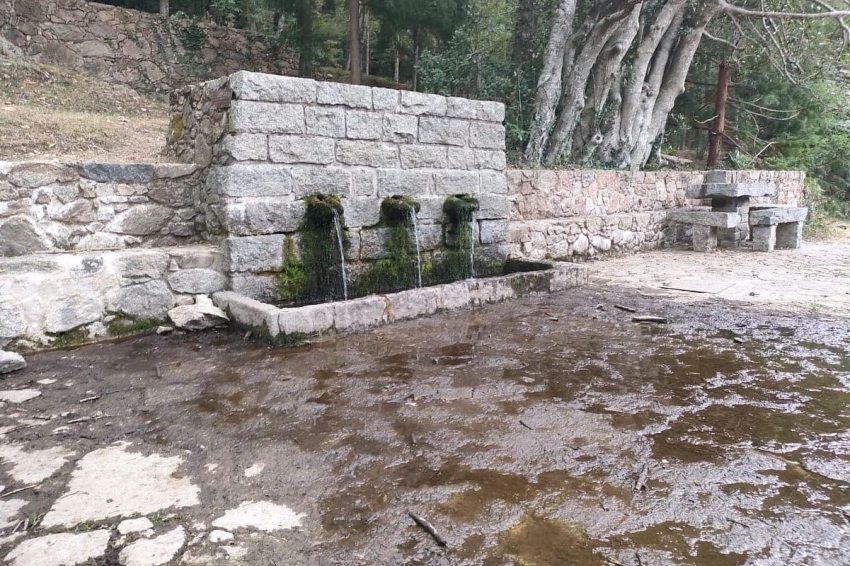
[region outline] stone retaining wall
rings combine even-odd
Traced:
[[[243,69],[287,74],[297,72],[297,55],[286,50],[273,50],[262,37],[250,37],[244,31],[204,22],[165,20],[156,15],[82,0],[0,0],[0,35],[37,60],[93,76],[111,83],[124,84],[139,90],[166,93],[177,87],[222,76]]]
[[[683,230],[676,233],[666,219],[666,209],[698,206],[710,203],[685,198],[685,190],[689,185],[702,183],[702,172],[644,172],[588,170],[508,170],[506,174],[510,204],[509,253],[511,257],[564,260],[626,254],[654,249],[688,235]],[[753,204],[773,203],[795,205],[803,204],[805,174],[801,172],[737,171],[738,182],[774,182],[777,188],[776,196],[769,199],[753,199]]]
[[[11,342],[16,350],[55,345],[74,345],[82,342],[151,328],[165,321],[168,310],[180,304],[194,304],[194,295],[215,293],[227,288],[227,280],[223,272],[223,257],[217,246],[185,246],[176,248],[145,249],[95,253],[29,255],[21,257],[0,258],[0,350]]]
[[[274,300],[276,292],[274,272],[281,266],[284,237],[298,233],[305,209],[302,198],[315,192],[342,196],[351,245],[347,259],[356,266],[385,257],[388,231],[378,227],[381,200],[392,195],[409,195],[420,201],[419,236],[423,253],[437,252],[450,239],[442,208],[448,195],[470,192],[481,201],[476,230],[476,255],[502,260],[506,255],[508,205],[505,166],[504,104],[403,91],[242,72],[223,80],[185,90],[172,97],[172,130],[168,151],[177,158],[212,164],[207,183],[209,211],[206,217],[209,234],[220,236],[225,242],[234,291],[259,299]]]
[[[149,165],[87,163],[71,165],[48,162],[0,162],[0,257],[18,256],[30,253],[72,251],[113,250],[131,247],[172,246],[200,241],[205,224],[201,172],[197,166],[182,164],[163,164]]]

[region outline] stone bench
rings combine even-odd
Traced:
[[[783,206],[759,206],[750,208],[749,215],[749,222],[753,243],[754,251],[770,252],[776,249],[798,249],[802,243],[802,235],[804,222],[807,217],[808,209],[803,207]]]
[[[706,209],[685,209],[683,210],[672,210],[667,213],[668,220],[684,224],[690,224],[693,228],[693,246],[695,251],[702,252],[710,252],[716,250],[718,243],[718,229],[732,229],[738,226],[740,219],[740,214],[736,212],[723,212]]]

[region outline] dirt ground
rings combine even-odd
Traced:
[[[850,315],[850,241],[841,240],[842,230],[838,224],[834,230],[837,235],[828,241],[806,242],[800,250],[778,250],[770,254],[753,252],[748,249],[720,251],[709,254],[697,253],[680,247],[601,262],[594,264],[592,274],[595,284],[614,287],[623,285],[641,287],[676,301],[713,301],[720,298],[741,303],[742,307],[763,307],[826,314],[845,317]],[[664,289],[665,285],[698,282],[715,284],[726,288],[718,293],[704,293],[682,292]]]
[[[109,84],[62,69],[21,60],[0,59],[0,161],[61,159],[67,161],[157,162],[164,147],[168,123],[168,107],[166,103],[143,96],[124,86]]]
[[[14,566],[44,565],[45,545],[68,532],[97,550],[86,564],[117,564],[133,545],[173,543],[169,564],[566,566],[572,565],[847,566],[850,547],[850,321],[847,314],[847,248],[809,246],[794,254],[724,253],[702,258],[676,250],[597,264],[595,283],[571,292],[401,323],[363,334],[327,338],[296,348],[272,349],[234,333],[142,338],[30,356],[28,369],[0,381],[0,395],[19,400],[0,409],[0,485],[0,537],[0,554]],[[684,264],[682,276],[719,272],[768,295],[783,286],[806,298],[769,303],[743,289],[728,297],[658,290],[663,265]],[[115,528],[123,518],[143,516],[153,523],[145,532],[122,535]],[[669,319],[669,324],[638,324],[615,304]],[[409,511],[433,524],[445,547],[413,521]]]

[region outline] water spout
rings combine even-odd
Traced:
[[[342,233],[341,224],[339,217],[339,213],[335,210],[333,211],[334,221],[334,226],[336,233],[340,256],[341,276],[344,295],[344,300],[348,300],[348,286],[344,253],[344,245]]]
[[[471,216],[470,225],[470,244],[469,249],[470,271],[470,279],[474,279],[475,277],[474,250],[475,250],[475,229],[477,222],[476,218],[476,214],[474,211]]]
[[[422,286],[422,279],[421,258],[420,243],[418,234],[417,217],[416,209],[411,206],[409,210],[413,229],[417,255],[417,272],[418,276],[417,285],[420,289]]]

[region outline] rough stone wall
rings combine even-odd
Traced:
[[[134,324],[154,325],[165,321],[168,310],[177,305],[194,303],[194,295],[215,293],[226,288],[228,280],[222,272],[223,260],[220,250],[214,246],[184,246],[177,248],[142,249],[101,252],[50,254],[0,258],[0,350],[12,343],[16,350],[48,345],[73,345],[82,341],[120,335]]]
[[[200,241],[206,224],[203,209],[204,196],[200,170],[197,166],[181,164],[112,164],[90,163],[69,165],[52,162],[0,162],[0,257],[5,257],[47,252],[109,250],[137,247],[172,246]]]
[[[506,194],[504,108],[501,104],[386,89],[242,72],[232,75],[227,86],[218,81],[199,90],[185,92],[174,99],[173,121],[220,124],[222,128],[183,128],[183,138],[172,137],[170,148],[174,155],[205,155],[213,164],[207,180],[209,211],[207,215],[208,232],[222,236],[229,264],[233,290],[257,298],[275,298],[275,271],[281,266],[284,237],[298,233],[305,209],[302,198],[315,192],[342,196],[351,244],[347,260],[357,266],[385,256],[388,231],[377,227],[381,200],[392,195],[411,195],[420,202],[419,237],[423,252],[436,252],[451,238],[442,209],[445,199],[452,194],[472,193],[481,201],[476,230],[478,256],[504,259],[506,252],[508,205]],[[220,91],[229,87],[233,98],[226,112],[209,103],[212,97],[192,92],[216,93],[215,98],[225,100]]]
[[[686,187],[703,181],[702,172],[634,172],[591,170],[510,170],[506,172],[510,205],[509,252],[511,257],[545,258],[563,260],[634,253],[654,249],[670,242],[677,236],[666,219],[667,209],[710,205],[708,201],[690,200],[685,197]],[[775,182],[778,192],[774,198],[753,199],[752,204],[771,203],[797,205],[803,204],[805,175],[800,172],[740,171],[737,182]]]
[[[0,0],[0,34],[27,54],[43,62],[79,71],[112,83],[124,84],[139,90],[166,93],[177,87],[222,76],[243,69],[286,74],[297,71],[297,57],[293,53],[272,50],[262,38],[249,38],[245,32],[224,26],[200,22],[189,28],[190,22],[164,20],[157,15],[81,0]]]

